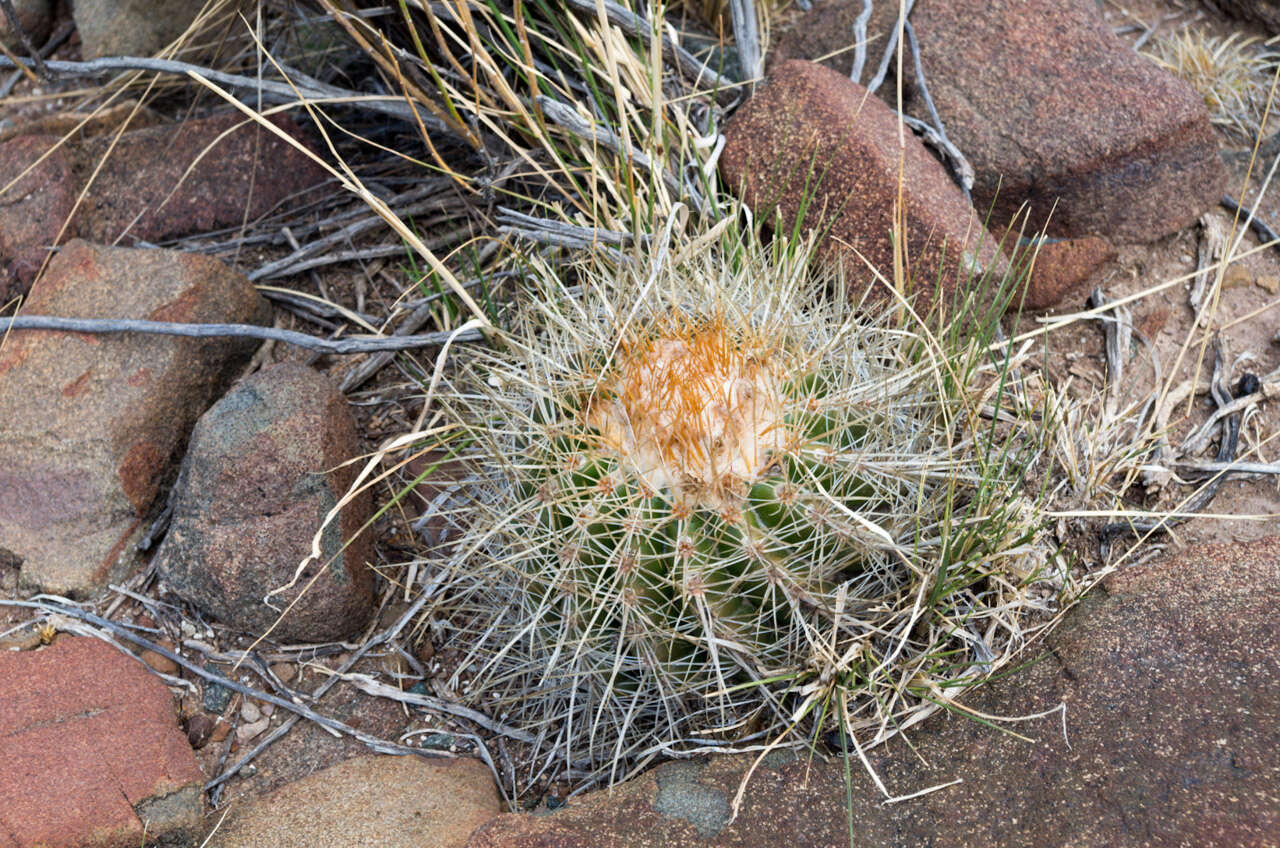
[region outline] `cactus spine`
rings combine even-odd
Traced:
[[[479,703],[538,736],[540,746],[576,773],[620,775],[656,754],[777,734],[809,693],[850,682],[895,652],[917,663],[942,640],[962,667],[970,644],[930,618],[921,601],[939,582],[939,563],[965,557],[945,530],[949,506],[972,502],[980,474],[957,433],[956,414],[965,401],[942,393],[938,360],[922,354],[922,340],[835,297],[806,297],[804,258],[726,239],[716,250],[693,250],[616,266],[589,259],[581,269],[581,293],[568,290],[550,268],[534,263],[529,282],[535,288],[505,349],[469,363],[454,401],[459,419],[470,422],[472,502],[460,512],[438,609],[468,653],[455,685],[467,680]],[[861,687],[880,685],[903,669],[888,665]],[[1026,500],[1014,489],[995,493],[1006,503]]]

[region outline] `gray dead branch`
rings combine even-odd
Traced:
[[[83,62],[59,60],[45,63],[52,70],[61,74],[80,76],[93,76],[120,71],[147,71],[192,77],[197,76],[229,88],[252,92],[255,106],[259,97],[264,101],[279,104],[292,104],[307,101],[337,100],[358,103],[362,109],[387,115],[411,122],[421,121],[431,131],[449,135],[456,135],[445,123],[423,110],[414,110],[402,97],[378,97],[324,83],[295,70],[289,83],[232,74],[182,61],[140,57],[105,57]],[[20,67],[12,59],[0,55],[0,68]],[[32,66],[31,60],[18,60],[22,66]]]
[[[45,330],[94,334],[131,332],[201,338],[230,337],[244,337],[281,342],[321,353],[338,355],[407,350],[441,345],[451,339],[456,342],[469,342],[484,339],[479,329],[460,332],[444,331],[420,335],[404,335],[377,337],[351,337],[339,339],[320,339],[300,332],[261,326],[237,324],[188,324],[126,319],[81,319],[36,315],[22,315],[14,318],[0,318],[0,334],[16,330]]]

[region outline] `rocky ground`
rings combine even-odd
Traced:
[[[1194,497],[1192,466],[1220,449],[1209,385],[1217,329],[1223,384],[1241,385],[1238,457],[1272,471],[1228,477],[1199,517],[1143,541],[1112,533],[1105,560],[1099,533],[1108,517],[1064,512],[1057,531],[1083,571],[1117,567],[1047,638],[1027,647],[1028,664],[860,758],[830,750],[669,762],[614,790],[564,797],[570,787],[546,786],[533,813],[511,809],[512,743],[442,683],[453,653],[416,619],[414,583],[412,524],[436,493],[394,499],[400,482],[427,471],[424,458],[357,498],[343,498],[371,449],[413,426],[422,402],[392,355],[333,356],[260,339],[13,330],[0,343],[0,846],[337,845],[1280,845],[1280,665],[1272,597],[1280,588],[1275,434],[1280,433],[1280,255],[1251,232],[1241,238],[1237,261],[1198,292],[1195,271],[1228,242],[1236,215],[1218,203],[1228,193],[1280,226],[1280,203],[1257,189],[1280,148],[1267,129],[1256,162],[1247,138],[1211,123],[1200,95],[1133,49],[1178,31],[1265,38],[1267,3],[1222,3],[1227,12],[1257,11],[1246,23],[1195,3],[1157,0],[1129,3],[919,0],[911,16],[931,100],[975,172],[970,201],[934,151],[908,133],[902,182],[914,263],[945,268],[925,297],[953,297],[966,278],[948,258],[1000,269],[1002,224],[1026,202],[1025,233],[1047,228],[1012,336],[1058,324],[1032,371],[1099,403],[1092,417],[1062,424],[1060,500],[1090,503],[1115,490],[1128,508],[1170,509]],[[48,80],[0,72],[0,315],[28,315],[241,325],[335,336],[396,305],[406,252],[305,153],[325,144],[304,115],[273,117],[274,134],[187,90],[139,107],[139,89],[92,118],[78,108],[82,77]],[[728,125],[720,172],[759,210],[794,217],[796,189],[777,162],[822,161],[817,203],[831,227],[822,255],[857,251],[883,266],[899,177],[896,113],[848,77],[851,31],[861,0],[826,0],[778,14],[767,80]],[[18,2],[19,21],[51,60],[154,54],[194,18],[191,3]],[[441,249],[453,245],[448,191],[389,172],[373,177]],[[1132,429],[1140,406],[1152,401],[1170,425],[1165,452],[1129,481],[1107,462]],[[1075,319],[1095,286],[1110,300],[1132,298],[1118,314],[1134,333],[1108,358],[1101,320]],[[434,301],[397,311],[399,335],[419,332]],[[902,105],[917,117],[926,110],[920,81],[906,78]],[[892,24],[880,3],[867,31],[880,44]],[[6,25],[0,31],[11,51],[26,50]]]

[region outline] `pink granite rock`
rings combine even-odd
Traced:
[[[1004,226],[1024,202],[1031,207],[1027,233],[1047,227],[1051,236],[1102,235],[1116,243],[1151,241],[1188,226],[1220,200],[1227,179],[1205,105],[1190,86],[1142,57],[1112,33],[1093,0],[919,0],[912,14],[929,91],[950,137],[975,167],[974,203],[981,212],[993,206],[992,221]],[[922,117],[925,113],[911,72],[905,75],[909,110]]]
[[[0,198],[0,292],[6,298],[27,292],[58,232],[65,227],[65,238],[79,237],[107,245],[151,242],[236,225],[297,201],[325,181],[326,172],[297,149],[236,112],[170,125],[153,126],[126,132],[118,140],[112,135],[72,139],[47,157]],[[24,172],[59,142],[55,136],[16,136],[0,145],[0,188]],[[270,119],[292,137],[301,137],[297,126],[285,116]],[[76,197],[88,186],[87,192],[68,223]]]
[[[26,292],[39,271],[50,248],[56,244],[75,203],[77,190],[72,158],[65,146],[54,150],[58,137],[46,135],[23,135],[0,144],[0,187],[14,184],[0,199],[0,306]]]
[[[371,534],[358,532],[372,513],[368,492],[352,500],[322,536],[321,559],[310,563],[295,588],[274,596],[274,607],[262,598],[291,580],[299,563],[310,554],[312,538],[355,477],[356,466],[345,463],[359,455],[359,441],[346,400],[326,376],[300,363],[283,363],[261,370],[238,384],[202,416],[193,431],[173,500],[174,512],[169,531],[155,558],[156,569],[168,589],[221,622],[256,635],[263,633],[277,621],[279,611],[301,597],[271,634],[275,640],[316,642],[349,637],[366,623],[371,612],[373,578]]]
[[[165,686],[136,661],[96,638],[62,636],[51,646],[37,651],[0,653],[0,818],[0,846],[26,848],[128,848],[146,845],[189,845],[198,842],[202,827],[203,777],[183,733],[178,729],[172,697]]]
[[[19,578],[25,586],[63,594],[83,595],[110,578],[120,578],[133,564],[130,552],[175,451],[190,427],[258,343],[242,338],[198,339],[136,334],[91,335],[17,330],[0,351],[0,548],[23,560]],[[25,314],[88,318],[130,318],[180,322],[255,323],[267,320],[267,305],[244,276],[207,257],[170,251],[96,247],[74,240],[59,251],[25,307]]]
[[[791,228],[803,211],[804,227],[824,233],[819,245],[820,256],[830,259],[840,256],[851,279],[866,281],[857,288],[864,291],[874,280],[858,253],[889,279],[893,273],[893,208],[898,198],[899,140],[897,116],[885,105],[842,74],[804,60],[784,61],[733,118],[725,131],[726,143],[719,163],[725,180],[764,221],[772,222],[777,215],[783,228]],[[928,307],[941,295],[951,295],[975,271],[1004,268],[1005,262],[982,223],[943,167],[909,131],[905,138],[902,196],[905,208],[908,277],[919,306]]]

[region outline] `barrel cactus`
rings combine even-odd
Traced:
[[[466,362],[450,399],[462,428],[465,506],[452,511],[457,531],[446,535],[431,615],[465,657],[450,683],[560,761],[565,774],[621,776],[654,756],[814,733],[835,691],[869,695],[873,713],[898,714],[916,694],[989,666],[1016,630],[1014,596],[1022,597],[1041,562],[1039,517],[1016,472],[994,485],[971,428],[981,404],[961,387],[960,361],[937,342],[895,326],[883,304],[851,304],[845,292],[815,289],[802,253],[725,237],[680,249],[586,259],[573,278],[534,259],[528,277],[532,290],[503,346]],[[1001,474],[1029,458],[1004,451]]]

